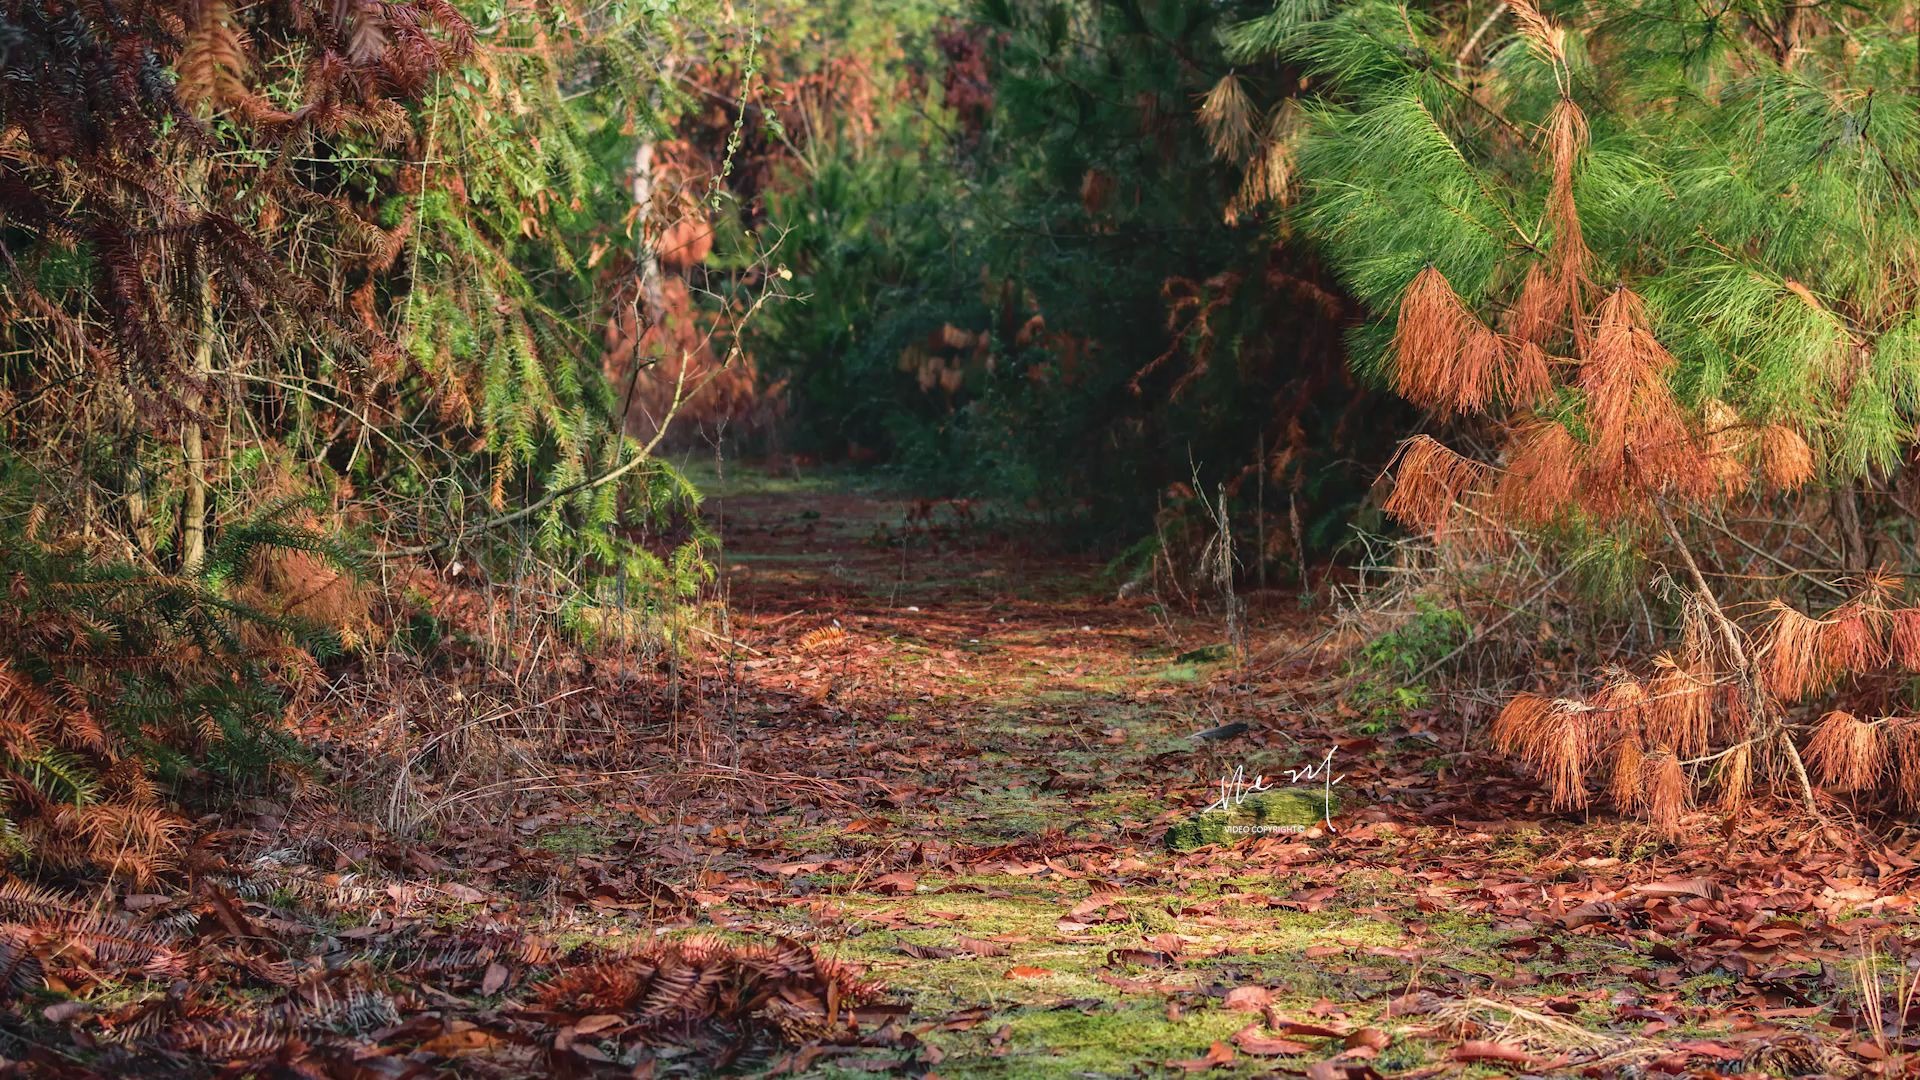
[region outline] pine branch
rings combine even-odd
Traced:
[[[1737,627],[1725,613],[1663,501],[1656,497],[1652,501],[1665,530],[1687,570],[1696,592],[1719,631],[1743,693],[1754,716],[1761,719],[1769,728],[1763,737],[1772,737],[1779,743],[1794,772],[1805,809],[1823,826],[1828,824],[1817,803],[1807,770],[1797,748],[1766,695],[1762,692]]]

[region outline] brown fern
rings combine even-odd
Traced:
[[[799,651],[808,654],[816,654],[839,648],[847,641],[848,635],[845,629],[837,625],[830,625],[811,630],[801,635],[796,644]]]
[[[785,939],[744,946],[708,936],[696,936],[567,968],[542,988],[539,998],[550,1007],[581,1011],[603,1011],[630,1017],[642,1039],[679,1038],[702,1030],[739,1033],[768,1028],[788,1039],[822,1034],[837,1023],[843,1007],[872,999],[881,989],[846,967],[820,957],[810,947]]]

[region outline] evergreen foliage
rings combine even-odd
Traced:
[[[665,140],[692,104],[679,70],[701,61],[750,65],[756,30],[721,4],[616,4],[587,11],[523,4],[241,5],[160,0],[113,6],[0,2],[0,418],[6,574],[20,631],[4,636],[9,836],[28,837],[41,858],[146,876],[164,861],[166,830],[152,822],[125,862],[94,823],[88,848],[57,824],[90,807],[160,807],[154,782],[255,779],[294,749],[281,724],[293,685],[317,660],[381,636],[359,571],[377,560],[446,554],[485,567],[536,566],[559,598],[546,613],[585,633],[571,613],[606,605],[649,613],[627,632],[654,635],[710,575],[696,492],[625,429],[626,404],[604,373],[595,328],[635,291],[637,247],[658,242],[654,206],[636,207],[628,182],[637,144]]]
[[[1899,495],[1914,434],[1915,180],[1915,38],[1909,5],[1747,4],[1716,13],[1656,0],[1581,5],[1510,3],[1484,13],[1360,0],[1349,4],[1286,3],[1226,31],[1230,55],[1291,65],[1314,91],[1282,144],[1298,200],[1287,221],[1327,252],[1343,283],[1374,317],[1350,336],[1354,365],[1451,423],[1451,442],[1502,449],[1466,455],[1423,435],[1402,450],[1386,510],[1445,544],[1484,556],[1542,541],[1579,577],[1646,612],[1651,647],[1674,646],[1645,677],[1613,670],[1579,698],[1515,697],[1495,727],[1496,743],[1538,769],[1556,806],[1585,806],[1590,768],[1612,770],[1606,789],[1617,806],[1671,827],[1701,788],[1736,806],[1759,776],[1780,779],[1814,805],[1810,776],[1843,791],[1901,796],[1905,782],[1884,767],[1912,724],[1897,714],[1864,721],[1842,708],[1803,730],[1796,707],[1840,695],[1883,714],[1903,710],[1888,667],[1901,583],[1872,564],[1911,565]],[[1843,599],[1817,619],[1782,601],[1806,589]],[[1674,588],[1654,589],[1647,558],[1666,562]],[[1839,537],[1828,562],[1796,537]]]
[[[818,168],[772,199],[767,226],[783,230],[783,251],[803,300],[763,322],[754,347],[792,376],[798,448],[824,454],[881,455],[925,485],[1090,513],[1104,536],[1137,537],[1152,526],[1157,505],[1199,528],[1201,497],[1187,487],[1226,485],[1241,522],[1265,499],[1270,550],[1238,553],[1242,565],[1290,565],[1291,535],[1279,516],[1297,499],[1309,548],[1323,551],[1341,539],[1367,477],[1391,442],[1350,420],[1391,400],[1353,401],[1340,359],[1339,330],[1349,313],[1312,258],[1266,234],[1257,205],[1222,213],[1240,197],[1241,177],[1191,122],[1193,106],[1228,69],[1218,32],[1266,5],[1128,1],[1120,3],[986,3],[877,67],[875,79],[898,90],[873,137],[827,141]],[[1248,76],[1280,82],[1280,66],[1264,63]]]

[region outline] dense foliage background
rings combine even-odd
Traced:
[[[705,532],[685,521],[696,494],[627,432],[636,380],[612,383],[594,329],[610,312],[640,304],[638,282],[682,220],[729,205],[720,165],[700,197],[638,198],[636,159],[700,104],[680,78],[696,62],[752,78],[758,28],[714,6],[625,4],[579,11],[549,6],[152,4],[127,7],[17,3],[0,8],[0,240],[0,396],[9,624],[0,661],[11,842],[70,865],[101,859],[144,876],[178,853],[150,783],[210,768],[242,783],[266,779],[260,747],[278,740],[283,702],[316,676],[314,659],[384,644],[418,609],[400,586],[408,556],[446,555],[452,573],[505,574],[544,593],[529,610],[582,631],[614,624],[662,640],[704,577]],[[706,375],[653,390],[665,410]]]
[[[1121,543],[1152,534],[1157,504],[1166,503],[1183,523],[1201,516],[1195,496],[1215,500],[1223,483],[1246,518],[1262,503],[1273,517],[1268,552],[1241,551],[1245,564],[1292,565],[1288,507],[1296,503],[1308,547],[1322,552],[1340,540],[1402,415],[1390,401],[1359,392],[1341,364],[1340,333],[1355,314],[1308,247],[1287,243],[1261,203],[1244,195],[1242,171],[1211,146],[1194,110],[1229,67],[1221,33],[1263,6],[1128,2],[1093,4],[992,3],[946,17],[935,34],[872,66],[882,104],[870,133],[842,133],[808,172],[770,201],[767,227],[784,230],[782,252],[806,301],[776,310],[753,333],[756,356],[790,376],[793,448],[830,457],[885,458],[920,482],[957,494],[1039,501]],[[1262,62],[1251,75],[1284,86],[1282,67]],[[1360,423],[1370,409],[1387,419]]]

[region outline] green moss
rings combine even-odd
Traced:
[[[1152,677],[1168,682],[1183,683],[1197,682],[1202,676],[1198,665],[1175,663],[1153,673]]]
[[[1189,650],[1178,655],[1175,659],[1176,664],[1194,664],[1220,662],[1232,658],[1232,646],[1227,643],[1216,643]]]
[[[1000,1018],[1008,1030],[1001,1046],[989,1046],[999,1027],[986,1024],[964,1034],[931,1036],[949,1055],[939,1070],[943,1077],[1053,1077],[1137,1075],[1142,1067],[1156,1073],[1166,1061],[1200,1058],[1214,1040],[1224,1040],[1248,1021],[1245,1014],[1207,1009],[1170,1022],[1163,1005],[1156,1000],[1094,1007],[1022,1009]]]
[[[556,827],[543,833],[532,843],[534,848],[552,853],[573,855],[602,853],[612,846],[612,839],[606,830],[594,824],[580,823]]]
[[[1303,830],[1323,822],[1338,810],[1339,796],[1328,797],[1324,789],[1289,788],[1254,793],[1229,811],[1210,810],[1169,828],[1164,842],[1170,850],[1187,851],[1214,844],[1230,844],[1264,831]]]

